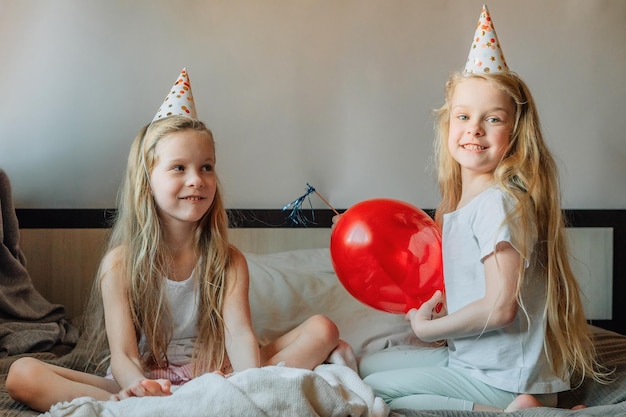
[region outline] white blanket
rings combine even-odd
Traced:
[[[213,374],[207,374],[192,380],[175,391],[170,397],[136,397],[117,402],[113,401],[98,401],[85,397],[54,405],[48,412],[40,415],[46,417],[83,417],[102,416],[106,417],[179,416],[189,417],[202,416],[244,416],[248,417],[301,416],[384,417],[389,414],[389,409],[382,399],[374,396],[372,389],[362,381],[356,373],[348,367],[334,364],[319,365],[314,371],[278,366],[271,366],[238,372],[228,378]]]

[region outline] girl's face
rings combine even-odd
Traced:
[[[448,147],[452,156],[460,165],[463,178],[469,178],[487,175],[491,177],[509,144],[514,122],[515,108],[513,101],[505,92],[496,88],[486,80],[478,78],[467,78],[459,83],[455,88],[450,102],[450,120],[448,142]]]
[[[157,144],[155,150],[155,163],[150,176],[152,192],[160,218],[168,225],[173,221],[184,222],[197,222],[208,211],[212,204],[216,193],[217,185],[217,177],[214,169],[215,165],[215,151],[211,138],[205,133],[189,129],[164,136]]]

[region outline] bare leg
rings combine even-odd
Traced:
[[[335,324],[329,319],[322,315],[315,315],[310,318],[294,329],[277,339],[273,342],[261,348],[261,363],[264,365],[273,365],[283,362],[288,366],[308,369],[312,369],[323,362],[338,344],[339,340],[339,333]]]
[[[64,401],[70,401],[78,397],[87,396],[100,400],[109,400],[112,394],[119,392],[120,388],[115,381],[94,375],[46,363],[33,358],[24,357],[17,360],[11,365],[6,382],[6,390],[13,399],[41,412],[45,412],[54,404]]]
[[[510,403],[504,411],[509,412],[516,411],[528,408],[541,407],[542,405],[535,397],[529,394],[520,394]]]
[[[497,410],[499,411],[510,412],[517,411],[529,408],[539,407],[543,406],[539,400],[530,394],[520,394],[503,410]],[[482,410],[480,411],[494,411],[493,408],[486,407],[478,405],[474,405],[474,411]],[[578,405],[572,408],[572,410],[576,410],[586,408],[586,405]]]
[[[497,408],[495,407],[478,404],[474,404],[472,409],[473,411],[508,412],[516,411],[527,408],[538,407],[543,406],[536,398],[531,395],[527,394],[520,394],[508,405],[506,409]]]

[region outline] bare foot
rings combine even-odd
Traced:
[[[141,386],[147,391],[146,395],[155,396],[167,395],[171,395],[171,381],[163,379],[154,380],[146,379],[141,382]]]
[[[520,394],[505,408],[504,412],[509,412],[516,411],[528,408],[539,407],[543,405],[533,396],[529,394]]]
[[[542,405],[535,397],[529,394],[520,394],[516,399],[511,402],[504,411],[509,412],[516,411],[528,408],[541,407]],[[571,408],[571,410],[578,410],[586,408],[582,403]]]

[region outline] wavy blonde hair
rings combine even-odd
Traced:
[[[590,330],[585,318],[580,295],[580,290],[570,265],[568,255],[568,245],[565,235],[565,223],[560,204],[560,192],[557,166],[544,140],[535,103],[529,89],[523,80],[515,73],[480,75],[466,75],[454,73],[445,85],[445,104],[437,110],[435,153],[438,169],[437,173],[442,199],[436,211],[435,220],[441,227],[444,214],[454,211],[461,197],[461,177],[460,166],[453,158],[447,146],[450,120],[450,104],[456,86],[469,78],[480,78],[507,94],[515,105],[515,116],[509,145],[494,172],[494,183],[516,202],[504,222],[516,229],[521,242],[526,242],[526,232],[536,228],[538,236],[536,249],[539,263],[543,268],[546,283],[547,301],[544,312],[547,323],[545,347],[555,372],[567,380],[576,374],[581,380],[588,375],[599,381],[606,381],[607,374],[597,363]],[[523,261],[518,276],[516,299],[523,310],[521,292],[525,275]],[[533,247],[519,247],[522,259],[528,259]]]
[[[143,334],[150,350],[142,357],[146,368],[164,368],[168,366],[167,347],[172,335],[171,319],[164,288],[164,277],[171,276],[172,259],[169,249],[163,240],[162,227],[151,191],[150,175],[155,164],[155,149],[161,139],[171,134],[186,130],[193,130],[204,134],[214,147],[212,132],[201,121],[181,116],[173,116],[158,121],[144,127],[133,141],[129,155],[126,173],[118,198],[118,209],[106,252],[119,248],[121,255],[121,270],[126,281],[132,319],[135,327],[137,341]],[[193,362],[194,375],[221,368],[225,361],[225,333],[222,312],[229,268],[237,250],[228,241],[228,220],[218,184],[212,206],[198,222],[195,235],[195,244],[199,263],[196,267],[199,293],[198,334],[194,347]],[[86,329],[94,354],[92,361],[105,363],[108,356],[100,283],[100,279],[106,271],[99,270],[92,292]],[[103,356],[96,357],[99,351]]]

